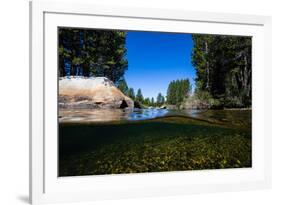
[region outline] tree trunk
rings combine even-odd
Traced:
[[[208,59],[207,54],[208,56],[208,44],[205,40],[205,53],[206,67],[206,76],[207,80],[206,85],[206,89],[209,90],[210,84],[209,86],[210,78],[210,71]]]

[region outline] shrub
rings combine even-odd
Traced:
[[[182,105],[182,108],[185,109],[205,109],[216,108],[220,106],[220,104],[219,100],[213,98],[209,92],[205,91],[197,91],[191,96],[185,99],[185,100]]]

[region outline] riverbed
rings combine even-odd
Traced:
[[[148,109],[146,110],[135,110],[130,112],[119,110],[119,113],[115,112],[96,110],[76,110],[60,112],[59,129],[59,176],[101,175],[108,174],[116,174],[169,171],[180,171],[210,169],[243,168],[247,168],[252,166],[251,110],[208,110],[204,111],[194,110],[182,110],[182,111],[159,109]]]

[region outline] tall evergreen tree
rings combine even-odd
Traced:
[[[134,100],[135,98],[135,93],[133,88],[129,88],[128,92],[128,96],[132,99]]]
[[[138,88],[137,93],[135,100],[140,103],[142,103],[144,99],[140,88],[139,90]]]
[[[167,103],[172,105],[176,105],[179,107],[186,97],[188,97],[191,90],[191,86],[189,80],[187,79],[183,80],[175,80],[169,83],[169,85],[167,91]]]
[[[149,98],[145,98],[143,102],[143,104],[148,105],[146,106],[150,106],[151,103]]]
[[[123,94],[128,95],[128,93],[129,89],[125,79],[124,78],[120,80],[119,81],[117,85],[118,88]]]
[[[214,98],[219,100],[222,106],[229,107],[243,107],[251,106],[251,81],[252,77],[251,70],[251,50],[252,42],[251,37],[215,35],[204,35],[194,34],[193,37],[194,46],[192,56],[192,61],[197,73],[196,83],[200,86],[199,90],[208,91]]]
[[[126,57],[126,49],[125,44],[126,32],[120,31],[96,30],[88,29],[59,28],[59,75],[62,76],[76,75],[91,76],[101,76],[106,77],[116,83],[123,77],[126,70],[127,70],[128,64]]]
[[[153,96],[151,99],[151,106],[155,106],[155,101]]]
[[[159,93],[157,97],[156,102],[157,106],[162,106],[164,104],[164,100],[165,100],[161,93]]]

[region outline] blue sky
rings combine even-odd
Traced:
[[[160,91],[165,97],[166,95],[167,88],[170,81],[178,79],[184,79],[188,78],[194,89],[195,70],[191,63],[191,55],[193,44],[191,34],[162,33],[160,32],[147,32],[131,31],[127,32],[126,45],[127,50],[128,68],[125,74],[125,78],[129,87],[133,87],[136,93],[138,88],[141,88],[144,97],[156,97]]]

